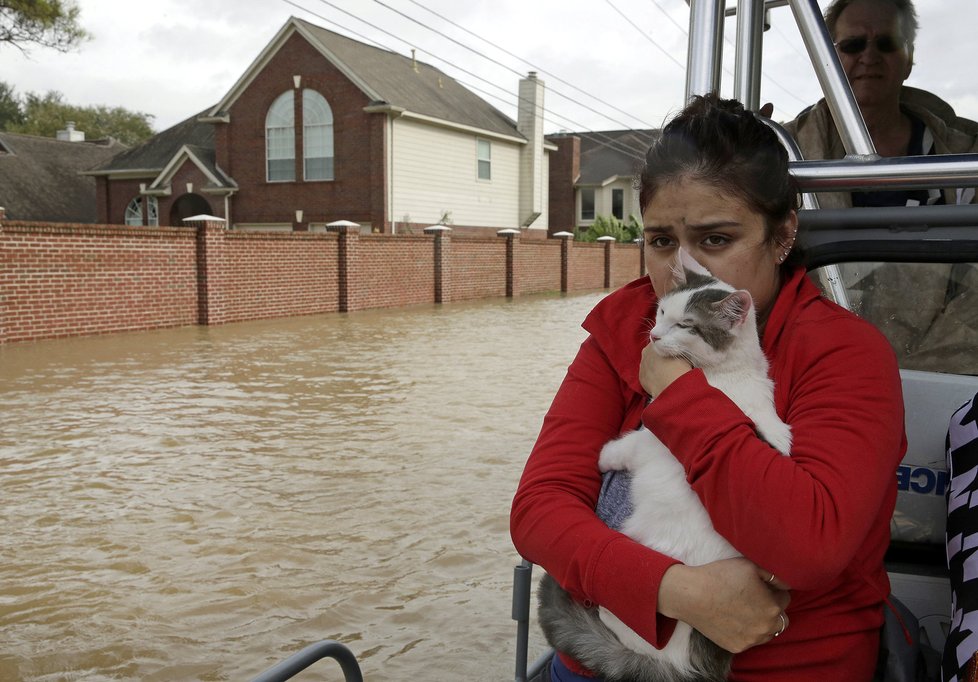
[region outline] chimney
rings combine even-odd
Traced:
[[[66,121],[66,129],[57,131],[56,136],[56,140],[74,142],[85,141],[85,132],[75,130],[75,121]]]
[[[544,82],[537,78],[536,71],[530,71],[526,78],[520,80],[517,125],[518,130],[528,141],[521,151],[520,162],[519,197],[519,218],[521,225],[528,226],[546,211],[548,197],[546,195],[548,183],[543,146]],[[535,225],[535,227],[546,229],[546,220]]]

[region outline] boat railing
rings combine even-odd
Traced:
[[[323,640],[310,645],[266,670],[253,679],[252,682],[285,682],[320,660],[327,658],[335,659],[339,664],[344,675],[345,682],[363,682],[363,677],[358,663],[354,654],[343,644],[334,640]]]

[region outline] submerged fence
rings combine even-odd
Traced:
[[[429,227],[423,235],[364,235],[354,226],[337,226],[324,233],[269,233],[228,231],[221,220],[198,220],[177,228],[0,222],[0,343],[199,324],[208,325],[250,320],[495,297],[511,297],[550,291],[577,291],[615,288],[645,273],[641,247],[635,244],[573,242],[568,232],[549,239],[522,239],[518,230],[502,230],[496,238],[453,236],[449,227]]]

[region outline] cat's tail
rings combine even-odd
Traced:
[[[546,638],[552,647],[574,658],[590,670],[610,681],[627,680],[631,682],[721,682],[728,677],[732,656],[693,629],[690,641],[691,671],[681,671],[669,662],[644,655],[625,646],[601,620],[597,608],[586,608],[573,600],[550,575],[544,574],[539,585],[539,619]]]

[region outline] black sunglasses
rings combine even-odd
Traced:
[[[863,36],[844,39],[834,44],[840,52],[851,55],[861,53],[867,48],[869,41],[868,37]],[[905,41],[901,39],[897,39],[889,35],[882,35],[875,37],[874,42],[877,50],[881,53],[891,53],[901,49],[904,45]]]

